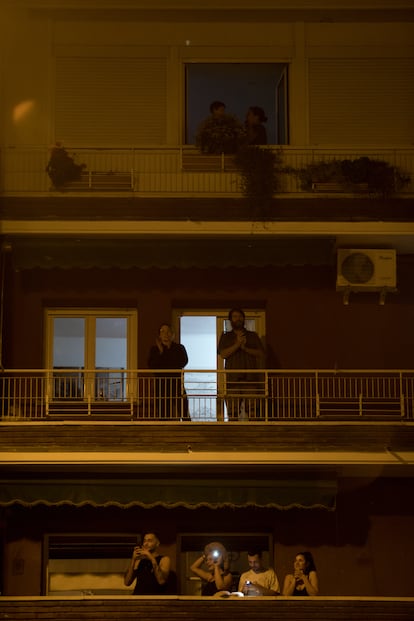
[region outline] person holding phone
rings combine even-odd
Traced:
[[[247,596],[271,596],[278,595],[280,591],[278,578],[273,568],[268,568],[263,565],[262,555],[262,551],[258,549],[248,551],[248,558],[249,570],[243,573],[240,578],[238,590]]]
[[[165,594],[166,587],[170,572],[170,559],[168,556],[156,554],[161,541],[154,532],[148,532],[143,535],[142,545],[135,545],[130,563],[124,576],[124,582],[125,586],[130,586],[136,579],[133,595],[160,595]]]
[[[211,542],[204,547],[204,552],[191,566],[191,571],[202,579],[203,583],[201,593],[204,596],[210,596],[214,595],[219,591],[227,591],[231,590],[232,583],[233,579],[229,567],[228,554],[224,546],[219,542]]]

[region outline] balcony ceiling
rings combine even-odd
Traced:
[[[82,239],[76,238],[56,239],[15,239],[10,242],[10,251],[13,265],[16,270],[39,268],[114,268],[170,268],[249,267],[262,267],[274,265],[333,265],[335,260],[335,240],[329,237],[308,239],[293,237],[282,239],[255,239],[250,236],[241,238],[166,239],[158,237],[142,239],[123,239],[121,243],[118,239]]]
[[[34,198],[0,197],[0,231],[5,247],[11,247],[13,260],[18,268],[48,267],[103,266],[180,267],[241,266],[288,265],[333,265],[336,248],[394,248],[399,255],[414,255],[414,203],[413,199],[379,201],[370,199],[328,198],[275,199],[269,220],[255,219],[246,201],[234,199],[189,199],[175,198],[151,199],[109,198],[104,196],[68,197],[62,198]]]

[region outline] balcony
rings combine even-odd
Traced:
[[[0,500],[3,505],[43,503],[50,506],[62,503],[128,506],[222,506],[223,502],[239,507],[252,503],[262,507],[334,507],[338,480],[345,478],[412,477],[414,464],[414,371],[261,370],[244,392],[228,392],[223,371],[189,370],[173,378],[153,375],[152,371],[112,369],[100,370],[5,370],[1,376],[0,465],[3,477]],[[73,477],[86,477],[89,483],[78,485],[73,499]],[[238,420],[228,420],[231,402],[239,408]],[[46,473],[46,479],[39,488],[35,481]],[[184,382],[186,394],[180,389]]]
[[[1,376],[0,418],[4,422],[18,422],[62,420],[159,422],[178,423],[249,423],[340,421],[375,421],[414,422],[414,371],[394,370],[387,371],[375,370],[270,370],[250,371],[245,380],[230,384],[230,373],[220,370],[186,370],[173,374],[169,371],[130,370],[118,369],[90,370],[69,368],[40,370],[4,370]],[[237,376],[244,371],[233,371]]]
[[[259,618],[266,619],[273,619],[277,608],[277,618],[281,621],[288,621],[292,619],[312,619],[316,621],[330,621],[334,618],[338,621],[364,621],[368,618],[372,621],[387,621],[391,620],[409,621],[413,618],[414,606],[414,598],[358,597],[280,597],[235,598],[223,599],[218,597],[170,596],[157,597],[95,596],[86,594],[80,597],[3,597],[2,609],[5,618],[22,621],[33,618],[46,621],[52,618],[58,621],[66,619],[77,619],[81,621],[90,621],[103,618],[103,609],[107,621],[129,620],[144,618],[150,621],[163,621],[166,617],[172,620],[187,619],[194,621],[203,621],[208,618],[225,619],[229,621],[248,621]]]
[[[52,188],[46,169],[50,150],[45,146],[31,147],[9,146],[1,151],[2,168],[1,193],[5,196],[45,195],[50,196],[97,194],[130,196],[146,198],[206,198],[241,198],[240,177],[234,167],[231,156],[200,155],[192,146],[175,146],[159,148],[79,148],[75,146],[67,146],[67,151],[74,157],[75,161],[86,165],[85,172],[80,181],[69,185],[61,192]],[[299,169],[313,162],[336,159],[354,159],[365,156],[383,160],[409,174],[412,182],[397,196],[408,198],[414,194],[414,148],[345,148],[299,147],[282,146],[282,165],[286,170]],[[313,193],[307,193],[301,190],[297,175],[286,172],[281,174],[281,196],[290,198],[320,195],[338,195],[341,189],[336,186],[315,186]],[[366,198],[370,196],[363,186],[354,188],[350,194],[356,194]]]

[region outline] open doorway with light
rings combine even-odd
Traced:
[[[231,331],[231,325],[228,319],[228,310],[221,309],[211,310],[187,310],[181,309],[174,312],[174,324],[179,340],[186,348],[189,360],[185,374],[185,388],[188,396],[190,413],[192,421],[206,422],[228,419],[223,395],[224,391],[224,362],[217,352],[218,341],[223,331]],[[265,333],[265,312],[261,310],[245,310],[246,319],[245,325],[248,330],[256,331],[264,343]]]

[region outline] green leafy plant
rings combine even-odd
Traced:
[[[265,216],[269,214],[271,203],[273,196],[279,189],[279,172],[281,172],[281,154],[279,152],[258,146],[245,146],[240,149],[235,156],[234,160],[241,177],[241,186],[243,195],[248,199],[251,206],[257,215]]]
[[[86,164],[77,164],[72,157],[68,154],[66,150],[60,143],[56,143],[56,145],[52,148],[49,161],[47,165],[46,170],[55,188],[59,189],[69,182],[79,180],[83,171],[86,167]]]
[[[315,183],[330,183],[335,182],[352,191],[360,184],[366,184],[368,190],[371,194],[380,195],[386,197],[399,191],[412,180],[410,176],[399,168],[391,165],[387,162],[366,157],[362,157],[354,160],[340,160],[336,159],[314,163],[296,171],[299,177],[302,189],[309,192]]]
[[[210,116],[205,119],[200,125],[196,134],[196,145],[202,153],[209,154],[233,154],[237,152],[243,142],[246,138],[245,128],[235,116],[227,114],[218,117]]]

